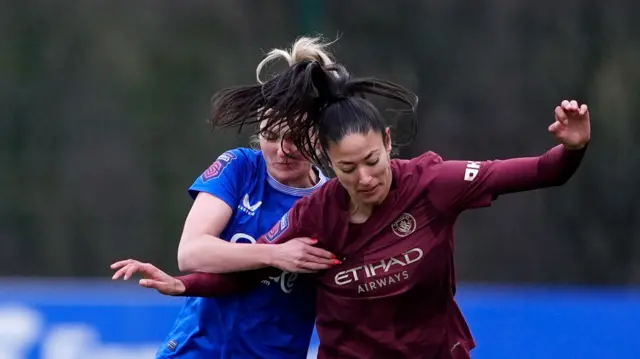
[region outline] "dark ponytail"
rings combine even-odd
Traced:
[[[348,133],[367,133],[371,130],[378,131],[385,137],[386,124],[379,112],[366,97],[370,95],[392,100],[401,103],[405,108],[397,111],[398,115],[414,113],[418,100],[415,94],[401,86],[390,82],[373,78],[352,78],[343,66],[338,64],[322,65],[315,61],[305,61],[293,65],[279,75],[260,85],[243,86],[222,90],[214,96],[211,122],[216,127],[238,127],[239,131],[246,125],[268,121],[261,131],[266,131],[284,125],[288,126],[289,136],[304,156],[315,163],[326,163],[326,152],[330,142],[337,142]],[[416,128],[415,116],[411,116],[411,139],[415,136]]]

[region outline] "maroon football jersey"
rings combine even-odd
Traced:
[[[316,325],[320,341],[318,358],[470,358],[469,352],[475,345],[468,327],[454,299],[455,281],[453,228],[459,214],[465,209],[489,206],[498,195],[562,184],[574,173],[585,151],[567,151],[560,145],[539,157],[521,158],[499,161],[444,161],[432,151],[411,160],[392,160],[393,180],[389,194],[381,205],[377,206],[368,220],[361,224],[349,223],[349,195],[337,180],[332,180],[311,196],[301,199],[258,243],[281,243],[297,237],[317,237],[321,246],[337,255],[343,263],[317,275],[318,284]],[[203,295],[204,286],[211,286],[205,295],[221,294],[228,290],[237,290],[240,285],[237,277],[220,275],[182,276],[189,295]],[[251,273],[258,280],[260,271]]]

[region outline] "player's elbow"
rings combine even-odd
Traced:
[[[197,271],[197,253],[191,245],[181,243],[178,249],[177,258],[178,263],[178,267],[181,272],[190,272]]]

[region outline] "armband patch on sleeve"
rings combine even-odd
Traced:
[[[215,162],[202,174],[202,179],[204,183],[210,180],[218,178],[222,173],[225,168],[235,159],[238,157],[231,152],[225,152],[219,156]]]
[[[289,228],[289,212],[283,216],[279,222],[275,224],[272,228],[266,235],[266,237],[267,241],[272,242],[275,240],[283,233]]]

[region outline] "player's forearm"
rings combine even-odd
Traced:
[[[580,165],[586,151],[587,146],[577,149],[566,148],[563,144],[555,147],[541,156],[538,165],[538,170],[540,178],[540,182],[547,186],[555,186],[564,184],[572,177]]]
[[[177,277],[184,285],[184,292],[176,296],[203,297],[211,297],[220,296],[238,293],[249,290],[257,286],[259,282],[252,278],[256,274],[247,272],[228,274],[217,274],[197,272],[186,275]]]
[[[554,186],[562,185],[568,181],[576,171],[585,155],[586,147],[579,149],[570,149],[566,148],[562,145],[558,145],[542,155],[538,157],[509,159],[497,163],[489,180],[491,182],[490,186],[496,195],[505,193],[522,191]]]
[[[178,263],[181,271],[192,272],[219,273],[224,273],[242,271],[263,268],[269,265],[270,259],[270,245],[264,244],[247,244],[231,243],[223,240],[216,237],[207,235],[196,238],[185,240],[180,244],[178,251]]]

